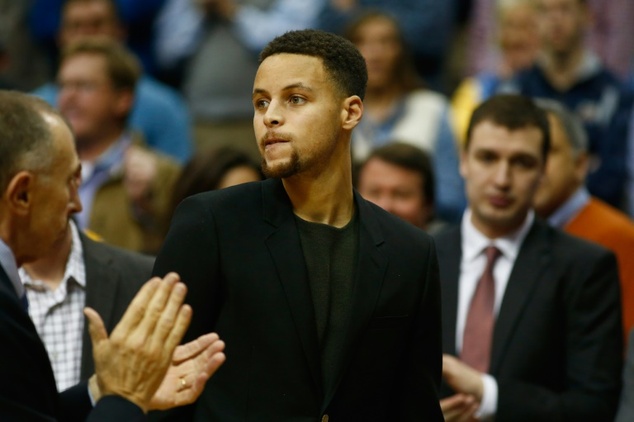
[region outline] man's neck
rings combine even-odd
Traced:
[[[33,280],[39,280],[45,283],[51,290],[55,290],[61,285],[66,269],[67,262],[71,252],[72,244],[72,234],[69,227],[67,236],[64,240],[59,242],[53,247],[48,255],[35,261],[23,265],[23,268]]]
[[[351,172],[349,168],[339,171],[324,172],[317,178],[306,175],[297,175],[283,180],[284,186],[293,206],[294,213],[299,217],[307,221],[325,224],[340,228],[345,226],[352,218],[354,211],[354,207]]]
[[[77,139],[76,143],[78,156],[81,161],[96,162],[103,153],[109,149],[123,134],[123,130],[119,130],[103,135],[98,138],[88,139]]]
[[[547,54],[542,62],[545,73],[547,78],[554,88],[560,91],[566,91],[577,82],[577,78],[579,73],[579,69],[583,62],[585,55],[585,50],[582,45],[568,52],[559,54],[555,53]]]

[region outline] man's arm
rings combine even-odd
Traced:
[[[425,286],[413,327],[411,342],[399,370],[403,372],[404,384],[399,392],[399,397],[395,409],[399,416],[395,420],[410,421],[422,420],[429,421],[442,421],[443,419],[438,400],[438,392],[440,384],[442,361],[442,350],[440,314],[440,285],[435,245],[430,240],[428,252],[425,257],[427,272],[421,276],[421,283]]]
[[[218,243],[216,231],[216,222],[204,199],[197,195],[184,200],[174,214],[169,232],[156,259],[152,274],[161,277],[171,271],[177,272],[188,287],[187,303],[192,307],[194,313],[190,328],[185,337],[185,341],[189,341],[203,334],[213,330],[219,306],[217,302],[222,296],[219,291],[219,281],[221,277],[218,270]]]

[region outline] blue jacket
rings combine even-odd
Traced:
[[[566,91],[559,91],[550,84],[540,66],[536,65],[518,74],[505,90],[514,91],[527,96],[547,98],[559,101],[581,118],[589,138],[589,149],[592,159],[587,180],[587,187],[592,194],[617,207],[621,207],[624,201],[628,167],[634,165],[626,161],[628,125],[633,99],[632,93],[610,72],[597,61],[590,59],[586,64],[577,82]]]

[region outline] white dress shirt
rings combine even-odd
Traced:
[[[495,285],[494,315],[497,317],[514,264],[522,244],[534,220],[534,212],[530,210],[523,224],[515,231],[505,236],[493,239],[488,238],[477,229],[471,221],[472,211],[468,208],[463,217],[461,224],[462,241],[461,245],[462,253],[460,268],[456,329],[456,352],[459,356],[461,351],[468,309],[479,279],[484,271],[487,261],[485,250],[487,246],[495,246],[500,250],[501,254],[497,260],[493,269]],[[475,416],[484,420],[495,415],[497,408],[498,387],[495,379],[487,374],[483,375],[484,390],[481,404]]]

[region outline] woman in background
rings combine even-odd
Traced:
[[[178,204],[187,197],[201,192],[220,189],[243,183],[262,180],[264,177],[259,166],[250,157],[247,153],[229,146],[225,147],[204,149],[196,154],[184,167],[173,188],[171,203],[170,219]]]
[[[364,105],[364,117],[353,133],[352,142],[353,161],[359,162],[365,159],[373,149],[384,145],[394,138],[423,149],[431,156],[437,177],[437,212],[445,220],[455,222],[459,220],[465,205],[463,184],[459,174],[457,147],[450,123],[450,109],[447,99],[442,95],[425,88],[416,71],[405,44],[398,23],[390,15],[377,11],[367,11],[349,24],[344,35],[356,45],[366,61],[368,72],[368,81]]]

